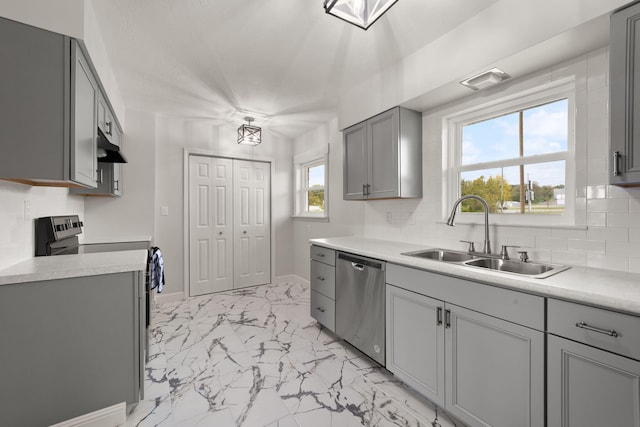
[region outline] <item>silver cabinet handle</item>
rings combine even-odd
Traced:
[[[325,279],[325,278],[321,276],[317,276],[317,280],[324,281]]]
[[[359,263],[353,262],[351,264],[353,268],[357,270],[362,271],[364,270],[364,265]]]
[[[619,160],[622,154],[618,151],[614,151],[613,154],[613,176],[620,176],[621,172],[619,166]]]
[[[323,258],[325,257],[325,254],[321,253],[317,253],[316,256]]]
[[[363,189],[362,193],[364,197],[365,196],[367,195],[366,190],[366,184],[363,184]]]
[[[114,189],[115,191],[119,191],[119,180],[115,180],[114,183]]]
[[[618,337],[619,335],[615,330],[611,329],[607,330],[589,325],[585,322],[578,322],[577,324],[576,322],[576,327],[607,335],[614,337]]]
[[[321,307],[317,307],[316,309],[321,312],[324,313],[325,311],[325,309]]]
[[[445,328],[450,328],[451,326],[451,310],[445,310]]]
[[[364,195],[368,195],[367,196],[371,194],[370,191],[370,184],[366,184],[366,194]]]
[[[106,133],[110,136],[112,136],[112,122],[106,122],[106,127],[108,127],[108,131]]]
[[[442,307],[437,307],[436,318],[437,316],[437,326],[442,325],[443,321],[442,320]]]

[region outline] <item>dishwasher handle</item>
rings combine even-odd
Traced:
[[[351,263],[354,268],[360,271],[364,270],[365,267],[370,267],[375,269],[385,271],[385,263],[381,261],[373,259],[365,258],[351,255],[346,253],[338,252],[337,260],[343,260]]]

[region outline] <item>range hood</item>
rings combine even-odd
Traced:
[[[103,132],[98,127],[97,150],[97,158],[98,162],[107,163],[127,163],[127,161],[120,152],[120,148],[116,145],[109,142]]]

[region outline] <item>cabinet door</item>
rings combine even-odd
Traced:
[[[399,186],[400,180],[399,176],[398,155],[399,134],[398,130],[399,122],[399,109],[395,108],[367,120],[368,158],[367,184],[369,185],[367,193],[369,198],[385,198],[396,197],[400,195]]]
[[[445,315],[445,350],[447,355],[446,372],[446,409],[467,424],[474,426],[510,427],[517,426],[544,426],[544,333],[460,307],[447,304]]]
[[[548,426],[567,427],[634,426],[640,426],[640,362],[575,342],[548,334],[548,383],[547,388]]]
[[[345,130],[343,134],[344,148],[343,199],[348,200],[357,200],[366,198],[367,188],[367,147],[366,128],[365,123],[360,123]]]
[[[610,140],[612,156],[611,164],[613,169],[609,175],[611,184],[625,185],[640,185],[640,4],[636,4],[612,15],[611,21],[610,50]],[[616,153],[620,154],[617,159]]]
[[[386,317],[387,339],[386,368],[399,378],[438,405],[444,406],[444,330],[442,324],[444,302],[424,296],[387,284],[386,289]]]
[[[70,149],[71,158],[70,167],[70,177],[74,181],[87,186],[96,187],[97,161],[97,111],[98,87],[88,64],[77,43],[72,42],[72,116],[72,131]]]

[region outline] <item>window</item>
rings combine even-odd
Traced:
[[[296,191],[295,212],[294,217],[313,218],[325,219],[328,218],[327,157],[325,150],[316,150],[296,156],[294,160],[294,165],[296,172]]]
[[[304,181],[303,183],[305,205],[304,214],[320,214],[324,215],[325,209],[325,168],[324,159],[303,166]]]
[[[565,198],[565,194],[573,194],[574,183],[573,136],[573,84],[544,90],[498,102],[449,119],[450,142],[448,186],[449,208],[460,195],[476,194],[486,199],[490,212],[498,222],[532,224],[546,222],[561,224],[573,223],[573,199]],[[482,207],[476,200],[466,200],[459,206],[462,213],[482,212]]]

